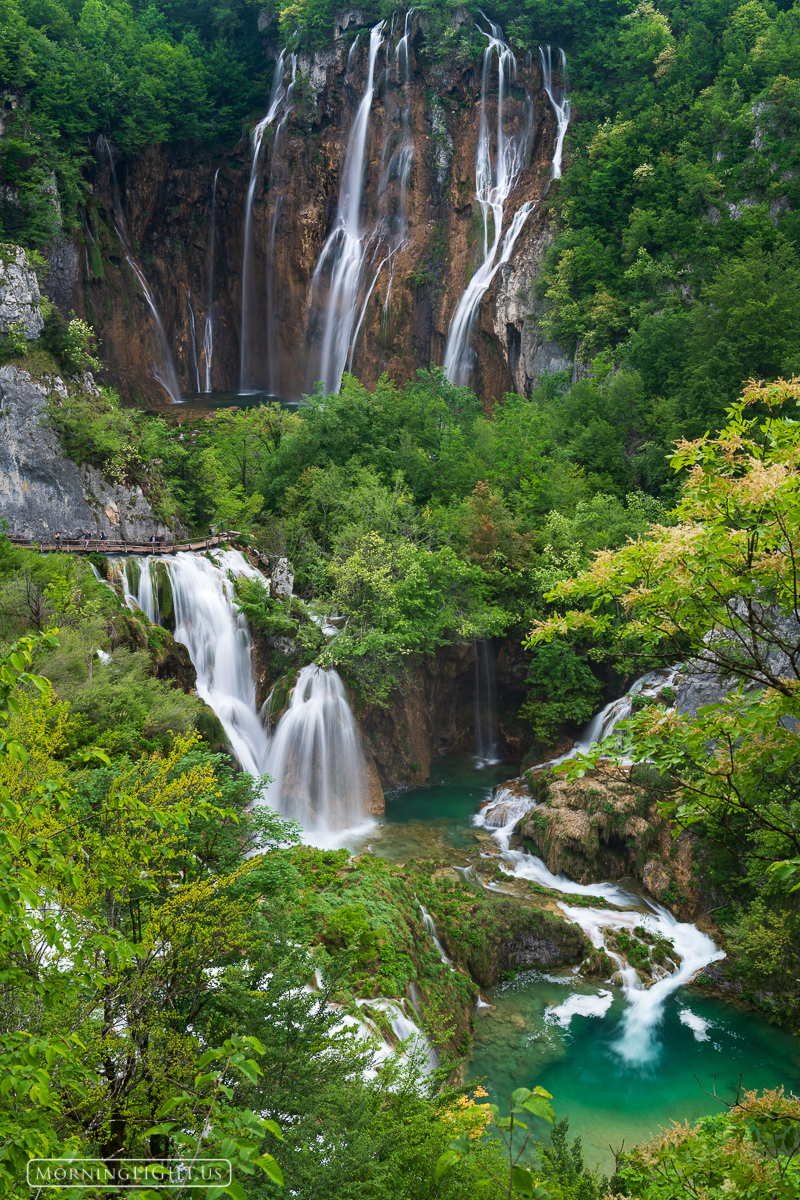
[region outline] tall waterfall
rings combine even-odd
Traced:
[[[301,669],[293,691],[289,707],[280,720],[273,736],[265,768],[274,781],[265,788],[264,800],[286,815],[300,820],[306,829],[325,833],[353,826],[365,817],[366,770],[358,732],[341,679],[335,671],[325,671],[312,664]]]
[[[214,298],[214,278],[215,254],[217,186],[220,167],[215,172],[213,183],[211,204],[209,244],[206,273],[206,311],[204,327],[203,349],[205,380],[204,392],[212,392],[211,375],[212,367],[215,311]]]
[[[167,574],[171,593],[176,640],[186,646],[197,673],[197,693],[218,716],[232,748],[244,770],[254,775],[269,774],[273,779],[262,794],[262,801],[299,821],[308,833],[324,835],[354,826],[364,819],[367,797],[366,771],[358,730],[339,674],[308,665],[300,671],[289,705],[272,736],[257,706],[251,659],[251,641],[246,620],[236,605],[233,580],[240,576],[260,577],[239,551],[225,551],[209,557],[188,552],[162,557],[109,558],[113,584],[131,606],[141,609],[155,625],[166,620],[160,597],[164,594],[160,572]]]
[[[496,762],[497,754],[495,711],[494,666],[487,639],[482,639],[475,647],[475,716],[476,750],[477,757],[484,762]]]
[[[270,102],[266,115],[254,127],[252,138],[253,149],[250,177],[245,205],[244,241],[242,272],[242,300],[240,362],[240,391],[248,391],[258,387],[257,351],[260,343],[257,315],[258,310],[253,243],[253,202],[258,181],[262,146],[266,132],[278,113],[285,96],[283,84],[286,50],[280,52],[274,72]]]
[[[153,360],[152,370],[153,376],[175,403],[181,400],[181,391],[163,324],[151,290],[142,270],[129,251],[125,230],[125,223],[111,146],[103,134],[97,137],[96,150],[98,155],[105,154],[109,163],[113,192],[113,225],[122,248],[126,262],[136,277],[152,316],[156,332],[160,357]]]
[[[533,106],[530,96],[526,94],[519,128],[514,132],[507,130],[504,110],[509,88],[516,79],[517,61],[504,39],[500,27],[489,21],[490,33],[476,26],[487,41],[483,59],[479,130],[475,171],[476,197],[481,209],[483,224],[483,261],[471,278],[460,299],[450,324],[443,363],[446,377],[454,384],[469,384],[474,360],[471,339],[480,303],[500,267],[509,260],[520,233],[533,207],[533,202],[527,201],[518,209],[504,234],[505,205],[529,156],[533,129]],[[487,107],[494,55],[498,58],[498,86],[495,160],[492,164],[492,144]]]
[[[350,352],[357,320],[366,255],[366,239],[361,220],[361,210],[369,120],[374,92],[376,58],[383,41],[385,21],[381,21],[371,29],[367,77],[364,93],[355,115],[350,132],[340,188],[336,222],[322,250],[314,272],[314,287],[319,289],[323,275],[330,276],[325,306],[324,327],[318,376],[323,382],[326,394],[338,391]]]
[[[273,395],[281,394],[281,376],[279,355],[275,335],[277,326],[275,246],[283,196],[281,186],[287,184],[288,178],[285,173],[279,174],[281,160],[279,152],[281,137],[293,107],[291,101],[293,97],[297,70],[297,54],[293,53],[290,58],[291,75],[285,98],[283,115],[277,127],[270,158],[269,188],[270,194],[275,196],[269,227],[269,239],[266,264],[266,322],[267,376],[269,392]]]
[[[195,316],[191,296],[191,289],[188,289],[187,298],[187,307],[190,325],[190,342],[192,353],[192,362],[194,370],[196,388],[199,393],[200,389],[200,369],[197,342],[197,336]]]
[[[551,173],[551,179],[561,178],[563,145],[570,119],[571,103],[568,91],[567,60],[563,49],[559,49],[561,80],[561,87],[553,81],[551,46],[547,45],[546,52],[541,46],[539,49],[543,74],[543,86],[553,108],[557,126]]]

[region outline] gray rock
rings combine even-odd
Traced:
[[[571,357],[558,345],[548,340],[539,324],[542,306],[534,291],[552,236],[547,226],[536,231],[530,216],[530,233],[523,232],[512,260],[501,268],[497,278],[493,318],[494,331],[505,352],[515,388],[521,395],[530,395],[539,382],[547,376],[570,369],[573,365]]]
[[[49,263],[49,271],[41,289],[61,312],[65,317],[78,308],[79,262],[77,249],[74,243],[62,236],[57,236],[45,251],[45,255]]]
[[[431,142],[431,154],[433,174],[438,187],[442,187],[449,171],[454,152],[454,144],[447,127],[444,109],[438,96],[432,93],[430,106]]]
[[[752,600],[737,599],[730,604],[730,624],[726,629],[705,634],[703,651],[685,664],[675,682],[675,703],[680,712],[695,718],[700,707],[718,703],[743,681],[748,688],[757,689],[776,685],[781,679],[800,679],[800,623],[794,615]],[[749,626],[762,635],[753,641]]]
[[[277,562],[273,570],[271,580],[271,595],[276,598],[288,599],[292,596],[294,575],[288,558],[282,557]]]
[[[45,324],[40,309],[40,293],[37,278],[28,261],[24,250],[18,246],[5,244],[0,247],[0,332],[6,333],[10,325],[22,321],[28,341],[39,339]]]
[[[66,393],[64,381],[52,376],[43,383],[34,382],[28,373],[11,366],[0,367],[0,517],[7,519],[11,534],[50,541],[58,531],[62,537],[74,537],[87,528],[93,535],[104,532],[110,540],[144,541],[164,527],[158,524],[140,488],[131,489],[108,482],[95,467],[80,467],[64,456],[57,436],[47,423],[47,392],[63,397]]]

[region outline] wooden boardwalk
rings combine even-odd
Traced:
[[[59,552],[73,554],[84,554],[97,553],[105,555],[170,555],[182,551],[202,551],[217,547],[223,543],[232,543],[240,536],[238,531],[227,531],[204,539],[182,542],[163,542],[154,544],[150,542],[116,541],[93,538],[63,539],[58,542],[42,542],[13,535],[6,535],[13,544],[38,550],[40,552]]]

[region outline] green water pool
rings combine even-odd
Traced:
[[[604,983],[588,983],[570,971],[558,972],[528,971],[486,993],[493,1007],[478,1014],[471,1058],[465,1065],[466,1078],[483,1080],[492,1101],[501,1105],[515,1087],[541,1084],[553,1093],[557,1117],[569,1117],[571,1136],[581,1136],[587,1163],[609,1173],[613,1168],[613,1149],[636,1143],[674,1120],[694,1119],[722,1108],[710,1092],[732,1101],[738,1088],[798,1087],[800,1083],[800,1042],[789,1033],[737,1005],[710,998],[691,986],[680,988],[667,998],[652,1040],[652,1054],[646,1063],[631,1065],[618,1052],[627,1003],[621,990]],[[512,763],[481,767],[465,755],[436,759],[430,784],[388,795],[385,819],[369,838],[371,852],[398,862],[419,855],[458,859],[458,851],[477,844],[471,819],[494,785],[516,774]]]

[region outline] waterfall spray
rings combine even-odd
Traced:
[[[252,216],[253,202],[258,181],[261,149],[266,131],[274,119],[284,98],[283,78],[286,51],[284,48],[279,55],[273,76],[271,99],[266,115],[255,126],[252,137],[253,150],[250,179],[246,197],[242,275],[242,300],[240,366],[240,391],[252,390],[257,386],[256,373],[252,359],[258,339],[255,316],[256,308],[254,258],[252,242]]]
[[[336,223],[323,248],[314,272],[314,284],[317,288],[324,271],[330,271],[319,372],[326,393],[338,391],[352,344],[366,257],[366,241],[360,215],[363,187],[369,118],[374,92],[375,66],[378,52],[383,42],[384,20],[371,29],[367,78],[364,93],[351,126],[340,189]]]
[[[161,357],[161,362],[154,361],[152,365],[152,375],[175,403],[181,400],[180,387],[166,335],[153,295],[142,270],[130,254],[125,233],[125,221],[111,148],[105,136],[101,134],[97,137],[96,150],[97,154],[105,153],[109,163],[113,193],[113,223],[116,234],[121,245],[126,262],[135,275],[139,284],[154,321]]]
[[[529,156],[533,127],[533,107],[529,95],[525,99],[521,129],[516,133],[508,133],[505,128],[504,111],[507,91],[516,78],[516,59],[503,38],[500,27],[488,21],[490,32],[477,28],[487,40],[483,61],[479,131],[475,170],[476,196],[483,218],[483,261],[471,278],[460,299],[450,324],[444,358],[444,371],[451,383],[460,385],[470,383],[474,357],[471,339],[481,300],[501,266],[509,260],[520,232],[533,207],[532,202],[526,202],[516,212],[507,231],[503,236],[505,205]],[[487,109],[492,62],[496,54],[498,61],[498,87],[495,161],[492,165],[491,139]]]
[[[214,315],[214,286],[215,240],[217,185],[220,167],[215,172],[212,190],[209,244],[207,271],[206,313],[204,327],[203,350],[205,373],[205,393],[212,392],[211,376],[213,353]]]
[[[300,820],[305,828],[324,834],[356,825],[365,815],[366,789],[366,769],[357,729],[340,676],[309,664],[300,671],[288,709],[281,718],[273,736],[265,769],[273,779],[264,792],[265,801],[286,815]]]
[[[546,52],[541,46],[539,50],[543,74],[543,86],[553,108],[557,125],[551,173],[551,179],[561,178],[562,172],[561,166],[564,140],[570,119],[571,103],[568,93],[567,60],[563,49],[559,49],[559,54],[562,83],[560,87],[553,82],[551,46],[547,45]]]

